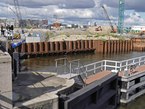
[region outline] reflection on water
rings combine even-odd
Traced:
[[[145,95],[142,96],[129,103],[128,104],[119,106],[119,108],[117,109],[145,109]]]
[[[145,56],[145,53],[141,52],[130,52],[130,53],[114,54],[110,55],[106,55],[91,53],[86,53],[78,54],[78,53],[70,55],[66,55],[66,57],[69,59],[67,60],[80,59],[83,64],[85,64],[93,62],[102,60],[106,59],[113,60],[125,60],[131,58],[142,56]],[[50,71],[55,72],[55,59],[64,57],[64,55],[54,55],[56,56],[52,56],[42,57],[34,58],[26,60],[24,64],[28,67],[28,70],[33,70]],[[144,100],[145,102],[145,96],[143,96],[130,103],[126,105],[121,106],[117,109],[145,109],[145,105]]]
[[[85,64],[93,62],[102,60],[106,59],[115,60],[124,60],[130,58],[132,58],[145,55],[145,53],[139,52],[129,52],[131,53],[118,54],[106,55],[91,53],[74,54],[68,55],[59,55],[51,56],[43,57],[33,58],[26,60],[24,64],[28,67],[29,70],[51,70],[51,72],[55,64],[55,59],[65,57],[65,56],[69,59],[67,60],[80,59],[83,64]]]

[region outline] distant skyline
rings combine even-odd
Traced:
[[[20,9],[22,16],[22,18],[42,19],[47,19],[51,22],[57,19],[61,22],[64,23],[76,23],[85,24],[89,22],[93,23],[94,22],[98,22],[99,25],[100,21],[101,21],[102,24],[107,22],[104,12],[101,7],[103,5],[105,6],[112,21],[116,23],[118,20],[118,6],[119,0],[19,0]],[[138,0],[140,1],[134,0],[125,0],[125,25],[145,25],[145,11],[144,13],[145,8],[144,3],[145,5],[145,0]],[[16,18],[16,16],[13,11],[15,11],[13,3],[13,0],[0,0],[0,18]]]

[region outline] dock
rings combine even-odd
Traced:
[[[83,64],[79,63],[79,60],[73,61],[69,62],[70,76],[76,74],[81,75],[83,83],[86,85],[88,85],[100,80],[104,77],[110,74],[114,73],[118,75],[118,92],[120,97],[119,98],[121,99],[119,99],[121,103],[128,103],[145,93],[145,56],[141,56],[141,57],[134,58],[126,60],[120,61],[107,60],[103,60],[98,62],[90,63],[92,64],[82,65]],[[74,62],[76,66],[74,68]]]
[[[17,72],[16,78],[14,78],[13,87],[13,93],[15,97],[11,101],[15,109],[19,109],[23,107],[33,108],[50,107],[50,106],[54,109],[71,109],[75,107],[77,109],[90,109],[101,109],[99,108],[106,109],[116,109],[118,103],[128,103],[132,101],[145,93],[145,56],[140,56],[142,57],[138,57],[126,60],[119,61],[109,60],[104,60],[88,64],[81,63],[80,59],[73,60],[69,60],[66,58],[60,58],[55,60],[55,72],[37,72],[39,71],[31,72]],[[6,63],[1,63],[4,64]],[[18,70],[20,69],[15,69]]]

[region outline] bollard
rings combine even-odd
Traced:
[[[20,68],[20,60],[19,62],[20,59],[19,58],[20,56],[18,52],[14,52],[13,55],[13,57],[12,64],[13,62],[12,66],[13,70],[14,78],[17,77],[18,72],[19,74]]]

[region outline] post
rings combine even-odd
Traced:
[[[71,66],[71,61],[69,64],[70,69],[69,67],[70,71],[70,78],[71,76],[72,71]]]
[[[141,57],[139,57],[139,67],[141,65],[140,60],[141,62]]]
[[[126,69],[128,69],[128,61],[126,61]]]
[[[101,72],[103,69],[103,60],[101,63]]]
[[[120,72],[122,69],[122,62],[120,62]]]
[[[117,63],[117,62],[115,62],[115,70],[117,70],[117,66],[118,68]]]
[[[94,75],[96,72],[96,64],[94,64]]]
[[[20,57],[18,52],[14,52],[13,55],[13,61],[12,59],[13,63],[13,71],[14,77],[17,77],[17,75],[19,72],[20,68],[20,64],[19,57]]]
[[[57,59],[55,65],[56,71],[58,74],[58,69],[57,68],[58,66]]]
[[[104,70],[106,70],[106,59],[104,65]]]
[[[64,66],[64,72],[67,73],[66,71],[66,67],[67,63],[66,65],[66,59],[64,59],[64,64],[65,68]]]
[[[86,70],[85,73],[86,79],[87,77],[87,67],[86,65],[85,70]]]
[[[80,63],[78,59],[78,75],[80,72],[79,73],[80,70]]]

